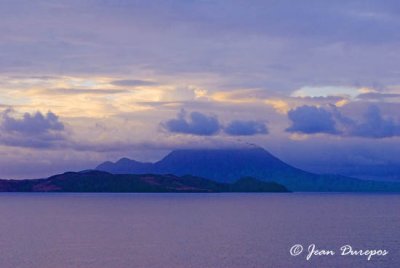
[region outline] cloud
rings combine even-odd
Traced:
[[[265,123],[257,121],[249,121],[233,120],[224,128],[224,132],[229,135],[236,136],[249,136],[259,134],[268,134],[268,130],[265,124]]]
[[[196,135],[205,136],[209,136],[217,134],[220,130],[221,126],[216,116],[210,116],[203,114],[199,112],[191,112],[189,116],[187,114],[185,110],[181,110],[176,119],[172,119],[162,123],[162,127],[170,132],[175,133],[179,133]]]
[[[47,133],[51,131],[60,131],[64,130],[64,126],[62,122],[60,122],[58,116],[51,112],[48,112],[45,116],[41,112],[37,112],[32,115],[26,112],[21,119],[10,116],[11,110],[6,110],[3,114],[2,129],[8,132],[16,132],[31,135],[39,134],[43,133]]]
[[[162,128],[170,132],[203,136],[211,136],[217,134],[221,131],[230,136],[250,136],[260,134],[268,134],[269,132],[265,123],[260,121],[250,120],[232,120],[225,126],[221,123],[219,121],[217,117],[213,115],[206,115],[199,112],[192,112],[188,115],[183,108],[178,114],[176,119],[171,119],[161,123]]]
[[[19,147],[44,148],[48,148],[56,146],[60,142],[64,142],[66,138],[62,135],[65,129],[64,124],[59,119],[57,115],[51,112],[44,115],[40,112],[37,112],[33,114],[25,113],[22,118],[17,118],[12,115],[14,110],[8,109],[2,113],[0,128],[0,143],[5,145]]]
[[[289,118],[292,122],[292,125],[285,131],[307,134],[325,133],[344,136],[373,138],[382,138],[400,136],[400,123],[393,118],[382,116],[381,112],[378,106],[374,105],[369,106],[361,119],[357,120],[349,117],[340,112],[336,106],[330,104],[329,109],[314,107],[316,106],[302,106],[290,111],[288,114]]]
[[[283,100],[277,99],[269,99],[265,100],[265,103],[272,106],[276,111],[280,113],[285,114],[289,111],[290,107],[288,102]]]
[[[348,134],[351,136],[355,136],[373,138],[382,138],[389,137],[400,136],[400,122],[396,122],[393,118],[384,118],[381,113],[380,109],[374,105],[370,105],[364,115],[363,121],[359,122],[352,121],[348,124]]]
[[[343,86],[307,86],[299,89],[295,91],[290,95],[293,97],[322,97],[343,96],[349,96],[353,97],[357,96],[359,92],[359,88],[352,86],[353,87]]]
[[[389,99],[400,99],[400,94],[394,93],[387,93],[369,92],[371,93],[366,93],[358,95],[357,98],[361,100],[370,100],[383,101]]]
[[[295,109],[289,110],[288,115],[289,119],[292,121],[292,125],[285,131],[291,132],[295,132],[307,134],[326,133],[333,134],[337,134],[336,124],[332,114],[328,111],[322,108],[311,106],[304,105]]]
[[[55,88],[53,89],[46,89],[38,91],[41,93],[56,95],[75,95],[79,94],[94,95],[103,95],[116,94],[125,93],[129,92],[129,90],[121,89],[98,89],[94,88],[90,89],[68,88]]]
[[[136,87],[143,86],[153,86],[160,85],[157,83],[152,81],[140,80],[115,80],[111,82],[112,85],[119,86]]]
[[[369,5],[356,1],[345,5],[340,1],[321,4],[317,1],[305,4],[286,1],[254,1],[249,5],[242,1],[235,1],[228,5],[223,1],[193,1],[183,4],[179,0],[159,1],[155,4],[120,1],[116,4],[111,1],[79,1],[59,0],[59,7],[43,3],[34,5],[31,1],[5,1],[0,10],[1,25],[8,25],[3,34],[5,42],[0,69],[21,73],[40,73],[50,77],[56,73],[62,61],[62,73],[69,75],[74,73],[89,74],[97,73],[136,74],[141,78],[156,73],[175,75],[173,79],[187,81],[186,74],[218,74],[227,83],[275,88],[287,92],[304,85],[350,84],[356,80],[367,81],[379,80],[386,84],[397,81],[399,62],[391,60],[393,55],[398,54],[399,24],[395,11],[399,5],[382,1]],[[30,10],[29,16],[20,16],[22,6]],[[50,25],[58,25],[52,36],[48,35]],[[105,16],[107,20],[99,21],[94,18]],[[15,23],[15,17],[21,18]]]

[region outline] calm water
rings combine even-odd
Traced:
[[[19,193],[15,194],[0,194],[0,267],[112,267],[287,267],[400,267],[400,195],[340,194],[29,194]],[[386,249],[390,253],[386,256],[373,257],[367,262],[366,257],[336,256],[314,256],[308,262],[304,254],[293,258],[288,251],[295,243],[306,246],[313,243],[320,249],[334,250],[340,254],[339,247],[348,243],[357,249]]]

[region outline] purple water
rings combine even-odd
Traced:
[[[53,194],[8,193],[0,195],[0,267],[59,267],[234,267],[397,267],[400,263],[400,196],[379,194]],[[319,249],[334,250],[338,253],[333,256],[315,256],[307,261],[305,252],[293,258],[289,251],[294,244],[300,244],[304,247],[314,243]],[[386,256],[373,256],[369,262],[366,256],[340,256],[339,247],[347,244],[357,249],[381,249],[390,251]]]

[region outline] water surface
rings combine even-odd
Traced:
[[[60,267],[221,267],[396,267],[400,262],[400,196],[380,194],[215,194],[70,194],[48,193],[0,193],[0,267]],[[374,257],[368,262],[365,257],[345,256],[316,256],[307,261],[304,254],[293,258],[288,251],[294,244],[301,244],[305,247],[313,243],[320,249],[332,249],[339,252],[339,247],[348,243],[357,249],[385,249],[389,251],[388,256]]]

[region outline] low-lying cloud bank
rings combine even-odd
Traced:
[[[397,136],[400,136],[400,122],[394,118],[389,116],[383,116],[378,106],[374,105],[370,105],[365,112],[361,119],[354,119],[347,116],[340,112],[336,106],[332,105],[325,107],[306,106],[298,107],[289,111],[288,116],[291,122],[291,126],[285,130],[288,132],[292,132],[306,134],[329,133],[327,134],[355,137],[378,138],[385,138]]]

